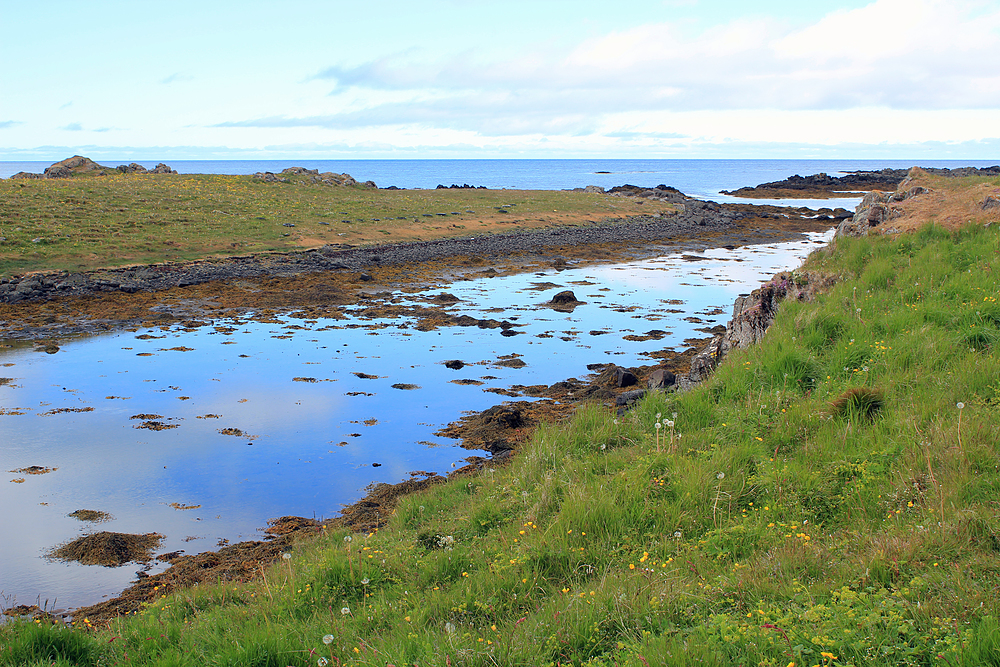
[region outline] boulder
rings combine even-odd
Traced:
[[[638,377],[632,371],[621,368],[616,368],[615,372],[616,386],[620,388],[635,386],[638,384]]]
[[[172,169],[167,165],[163,163],[159,163],[148,173],[159,174],[177,174],[178,172]]]
[[[119,165],[116,169],[120,172],[126,174],[135,174],[133,173],[143,174],[147,173],[147,169],[141,165],[134,162],[128,165]]]
[[[1000,200],[992,196],[987,196],[984,200],[981,205],[981,209],[985,211],[1000,208]]]
[[[692,359],[691,366],[688,375],[688,380],[692,382],[700,382],[707,378],[714,370],[722,357],[723,336],[715,336],[711,342],[696,355]]]
[[[548,303],[544,304],[560,312],[572,312],[576,307],[585,303],[577,299],[573,291],[569,290],[565,290],[554,295]]]
[[[676,385],[676,377],[674,373],[667,369],[663,368],[658,368],[651,372],[647,379],[647,387],[650,389],[665,389]]]
[[[99,164],[85,157],[79,156],[74,156],[58,162],[45,169],[44,173],[44,177],[51,178],[65,178],[81,174],[100,172],[110,169]]]

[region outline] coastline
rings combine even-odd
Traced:
[[[600,401],[622,412],[652,388],[689,387],[703,378],[691,374],[692,362],[711,339],[688,340],[682,352],[665,352],[658,363],[621,369],[613,364],[593,364],[594,376],[583,381],[557,382],[548,387],[521,387],[508,398],[515,398],[520,392],[539,400],[506,402],[458,421],[446,428],[447,436],[461,438],[467,449],[484,449],[492,456],[470,456],[467,465],[446,475],[419,474],[399,483],[373,485],[364,497],[344,508],[338,516],[322,522],[286,516],[273,521],[290,528],[271,542],[247,541],[228,546],[216,552],[176,556],[166,572],[143,577],[115,598],[74,611],[96,621],[136,611],[159,594],[213,578],[244,580],[275,559],[299,537],[307,537],[325,529],[347,529],[355,532],[372,533],[387,520],[399,498],[446,481],[471,475],[486,467],[506,464],[537,423],[557,422],[568,417],[577,406],[585,402]],[[758,235],[722,236],[718,241],[770,242],[796,234],[788,230],[757,230]],[[558,257],[574,261],[573,249],[589,254],[593,251],[584,244],[575,246],[560,244]],[[630,254],[644,251],[622,243],[621,250]],[[646,253],[664,252],[662,246],[648,246]],[[725,245],[701,239],[700,247]]]

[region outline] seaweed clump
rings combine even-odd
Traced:
[[[154,532],[141,535],[102,531],[81,537],[55,549],[48,555],[52,558],[67,561],[76,561],[86,565],[101,565],[107,567],[118,567],[130,562],[149,562],[152,558],[152,551],[162,542],[163,536]]]

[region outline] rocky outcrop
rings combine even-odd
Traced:
[[[360,185],[353,177],[346,173],[338,174],[331,172],[320,173],[317,169],[309,169],[302,167],[290,167],[284,169],[277,175],[271,172],[258,172],[252,175],[253,179],[271,183],[294,183],[302,185],[312,184],[343,187],[359,185],[371,188],[377,188],[376,184],[370,180]],[[303,178],[290,178],[292,177],[305,177]]]
[[[85,157],[79,156],[72,157],[55,163],[44,170],[43,177],[48,178],[66,178],[78,175],[99,173],[101,175],[108,173],[110,169],[99,164]]]
[[[166,164],[162,163],[157,164],[153,169],[148,170],[143,166],[134,162],[128,165],[120,165],[116,168],[118,172],[126,174],[177,174],[178,172],[172,169]]]
[[[849,172],[842,176],[836,177],[823,173],[806,176],[795,175],[781,181],[763,183],[753,187],[745,187],[730,191],[721,191],[726,195],[750,197],[755,196],[766,196],[770,193],[782,191],[795,192],[822,192],[831,193],[853,191],[896,191],[908,177],[910,169],[887,169],[876,171],[863,171]],[[922,168],[925,172],[940,176],[950,177],[979,176],[1000,176],[1000,165],[982,168],[968,167],[954,169],[942,168]]]
[[[847,191],[863,191],[895,189],[899,182],[907,176],[907,169],[885,169],[877,172],[861,171],[836,177],[823,173],[806,176],[795,175],[781,181],[763,183],[753,187],[745,187],[730,191],[722,191],[722,194],[737,196],[754,196],[769,190],[842,192]]]
[[[45,179],[68,178],[83,175],[105,176],[116,172],[128,174],[177,174],[177,172],[164,163],[159,163],[153,170],[148,170],[140,164],[134,162],[128,165],[120,165],[115,168],[107,167],[99,164],[88,158],[81,156],[74,156],[58,162],[45,169],[42,174],[26,172],[20,172],[11,176],[12,179]]]
[[[903,211],[892,205],[929,192],[926,187],[911,185],[912,177],[908,176],[900,182],[897,189],[892,193],[872,192],[866,195],[856,209],[854,216],[841,222],[837,230],[837,236],[867,236],[876,228],[882,227],[885,223],[901,216]]]
[[[805,301],[812,300],[816,295],[829,289],[836,281],[835,277],[811,272],[782,272],[748,295],[738,297],[734,303],[732,319],[727,323],[725,334],[714,337],[692,360],[688,376],[682,380],[688,385],[705,380],[731,350],[747,348],[761,341],[774,320],[780,305],[786,299]]]

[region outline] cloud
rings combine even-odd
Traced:
[[[23,123],[20,121],[8,120],[6,121],[0,121],[0,129],[5,129],[16,126]]]
[[[58,128],[67,131],[83,131],[83,126],[78,122],[74,122]]]
[[[500,61],[482,62],[466,52],[433,62],[420,62],[407,52],[352,66],[334,65],[319,72],[312,79],[337,81],[334,97],[349,89],[410,94],[412,100],[374,103],[365,113],[372,125],[436,121],[446,115],[456,127],[479,128],[480,97],[487,96],[492,110],[508,124],[528,110],[536,114],[582,116],[628,110],[665,109],[676,111],[715,109],[840,109],[881,106],[898,109],[1000,108],[1000,14],[1000,9],[968,0],[878,0],[860,9],[834,11],[808,26],[792,27],[777,19],[738,18],[695,35],[669,21],[608,33],[581,42],[561,53],[535,52]],[[356,125],[362,114],[338,114],[336,121]],[[527,122],[543,131],[545,123]]]

